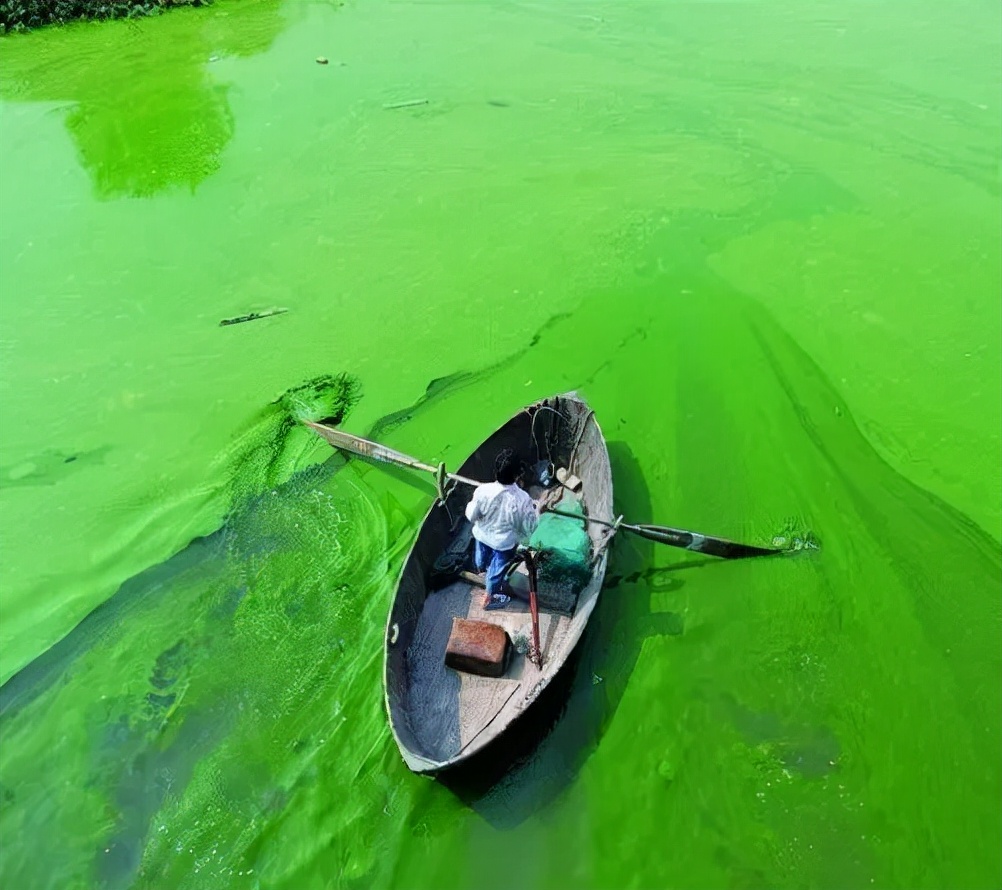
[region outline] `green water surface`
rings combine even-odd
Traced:
[[[6,887],[579,888],[997,888],[1002,882],[1002,320],[1002,15],[996,3],[592,2],[221,1],[153,19],[58,27],[0,40],[0,875]],[[346,428],[453,468],[506,418],[534,399],[575,388],[593,405],[610,445],[618,511],[633,521],[666,523],[757,543],[811,532],[823,546],[788,559],[724,563],[622,537],[555,726],[498,784],[466,794],[405,770],[381,710],[382,630],[396,574],[434,492],[429,482],[335,457],[293,420],[339,412]],[[279,307],[288,313],[221,329],[219,319]]]

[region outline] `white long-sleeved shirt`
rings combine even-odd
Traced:
[[[465,511],[467,517],[473,524],[473,537],[495,550],[508,550],[520,543],[527,543],[538,523],[538,518],[532,498],[516,484],[504,485],[498,482],[479,485]]]

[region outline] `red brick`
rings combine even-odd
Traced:
[[[494,677],[501,677],[507,668],[511,649],[511,642],[505,630],[500,626],[486,622],[459,618],[454,618],[451,634],[447,646],[445,657],[445,666],[461,671],[483,676]]]

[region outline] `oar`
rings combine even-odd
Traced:
[[[334,447],[377,460],[438,475],[439,469],[402,453],[366,439],[336,430],[319,423],[304,421],[307,425]],[[479,486],[479,482],[456,474],[444,473],[446,478],[466,485]]]
[[[548,508],[548,512],[567,517],[630,532],[651,541],[727,559],[747,558],[786,552],[779,548],[768,548],[734,542],[721,538],[669,527],[645,524],[629,524],[580,515],[555,508]],[[482,483],[453,473],[446,473],[441,469],[379,444],[317,423],[306,421],[307,425],[334,447],[376,460],[431,473],[459,483],[474,486]]]

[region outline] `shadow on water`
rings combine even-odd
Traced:
[[[614,716],[638,660],[644,639],[652,635],[678,636],[684,632],[683,617],[672,613],[654,614],[650,609],[652,542],[622,534],[614,545],[604,589],[582,640],[569,661],[528,712],[496,742],[470,761],[439,777],[439,781],[495,828],[512,829],[555,799],[572,784]],[[649,492],[639,465],[628,444],[613,441],[609,445],[617,508],[640,522],[649,521],[652,511]],[[679,589],[684,582],[671,579],[667,589]]]
[[[206,8],[179,10],[161,18],[105,22],[99,27],[75,26],[8,38],[6,68],[2,96],[4,100],[73,103],[64,120],[84,167],[91,173],[97,194],[103,198],[150,196],[177,185],[191,190],[219,169],[223,150],[233,135],[234,123],[228,100],[228,86],[212,72],[229,57],[247,57],[266,51],[284,26],[281,4],[273,0],[256,0],[223,9]],[[74,59],[72,67],[62,62],[69,55]]]

